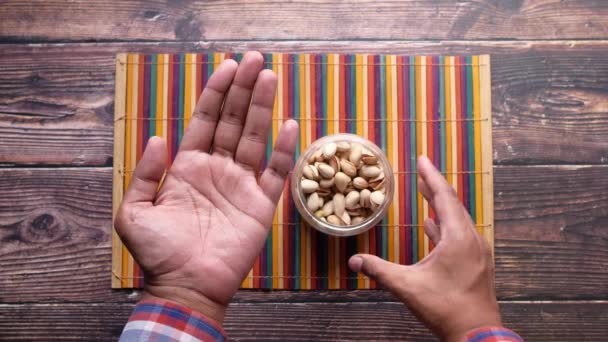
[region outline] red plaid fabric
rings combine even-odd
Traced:
[[[226,341],[227,337],[222,328],[199,313],[187,308],[171,302],[159,300],[146,300],[138,303],[128,321],[119,340],[122,341]],[[522,338],[513,331],[500,327],[486,327],[469,332],[462,342],[523,342]]]
[[[512,331],[508,329],[501,327],[485,327],[470,332],[463,341],[466,342],[523,342],[523,339],[519,335]]]
[[[199,313],[187,308],[168,301],[156,300],[146,300],[138,303],[134,309],[120,337],[120,341],[227,341],[226,335],[222,328]]]

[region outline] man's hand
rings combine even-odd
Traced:
[[[117,215],[115,225],[117,231],[145,273],[144,299],[157,297],[179,303],[198,311],[221,324],[226,307],[249,271],[267,236],[275,209],[293,160],[298,128],[294,120],[286,121],[277,138],[274,151],[266,169],[258,180],[257,174],[265,153],[271,121],[276,85],[276,76],[271,70],[263,70],[263,58],[258,52],[246,54],[239,66],[232,60],[225,60],[210,78],[197,105],[176,157],[170,169],[166,171],[168,159],[166,144],[161,138],[155,137],[151,139],[134,173]],[[167,176],[158,190],[165,171]]]
[[[458,199],[453,189],[426,157],[419,157],[418,170],[420,174],[419,189],[435,211],[440,222],[440,226],[428,218],[424,224],[425,231],[436,247],[425,259],[413,266],[397,265],[371,255],[354,255],[349,261],[350,268],[356,272],[362,272],[376,280],[393,293],[409,307],[415,315],[444,340],[451,341],[459,341],[472,329],[489,326],[500,326],[500,316],[494,290],[494,269],[490,250],[483,238],[478,234],[469,215]]]

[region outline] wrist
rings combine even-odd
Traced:
[[[208,298],[197,291],[185,288],[179,288],[171,286],[162,286],[146,284],[144,290],[142,297],[142,300],[166,300],[184,306],[201,314],[221,326],[223,325],[226,308],[227,306]]]
[[[497,307],[496,310],[476,310],[473,312],[467,313],[463,312],[458,319],[454,319],[453,324],[451,324],[445,332],[445,334],[442,339],[446,341],[463,341],[469,332],[486,327],[498,327],[502,326],[500,314]]]

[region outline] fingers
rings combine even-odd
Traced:
[[[227,94],[216,130],[213,142],[213,152],[228,156],[233,157],[239,143],[251,101],[251,96],[259,74],[263,67],[263,56],[258,52],[250,52],[245,55],[238,68],[232,84]]]
[[[253,94],[251,104],[244,129],[236,151],[235,160],[240,164],[257,172],[263,159],[265,154],[269,131],[272,124],[272,113],[277,82],[276,75],[270,70],[264,70],[259,74]]]
[[[426,156],[420,156],[418,160],[418,171],[421,177],[419,183],[420,191],[435,211],[438,217],[441,222],[461,222],[463,217],[464,209],[457,197],[453,189],[441,174],[434,166]],[[462,225],[456,225],[460,227]]]
[[[298,133],[298,126],[296,122],[292,120],[287,120],[282,126],[276,141],[274,150],[272,154],[269,162],[260,179],[259,185],[267,196],[275,203],[279,200],[284,186],[285,180],[292,166],[293,158],[295,150]]]
[[[348,263],[351,270],[355,272],[360,272],[373,279],[391,291],[397,291],[399,283],[399,279],[401,279],[406,270],[406,268],[398,264],[392,263],[373,255],[365,254],[358,254],[351,257]]]
[[[198,150],[205,152],[209,152],[219,116],[225,96],[235,76],[238,64],[233,60],[224,60],[212,75],[208,81],[193,112],[192,118],[182,140],[179,151]]]
[[[152,202],[156,195],[159,184],[164,174],[167,164],[167,150],[166,143],[161,137],[151,137],[141,159],[137,165],[130,181],[129,187],[123,198],[123,203]]]
[[[431,241],[436,245],[438,244],[441,238],[441,234],[439,228],[435,223],[433,219],[427,218],[424,222],[424,228],[425,232]]]

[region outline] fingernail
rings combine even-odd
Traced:
[[[361,257],[357,256],[354,256],[349,259],[349,265],[350,269],[354,272],[361,272],[362,264],[363,264],[363,260]]]
[[[423,155],[420,155],[419,158],[419,164],[426,163],[430,163],[430,161],[427,156]]]

